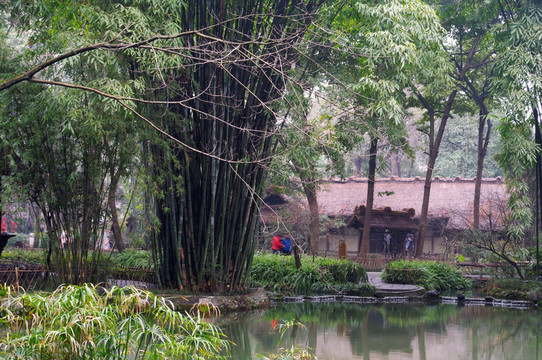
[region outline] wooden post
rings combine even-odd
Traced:
[[[342,238],[340,239],[339,240],[339,244],[338,255],[339,259],[347,259],[347,247],[345,242],[343,238]]]

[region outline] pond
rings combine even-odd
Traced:
[[[441,304],[432,306],[419,304],[381,304],[377,305],[346,303],[281,303],[267,310],[240,314],[220,319],[220,325],[236,346],[232,350],[232,358],[237,360],[252,359],[253,354],[264,354],[276,352],[279,342],[281,347],[290,347],[293,343],[306,347],[321,360],[340,359],[456,359],[542,359],[542,312],[533,309],[525,310],[486,306],[464,306]],[[280,339],[279,323],[294,319],[305,326],[299,326],[288,329]]]

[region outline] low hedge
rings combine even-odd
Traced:
[[[431,261],[407,260],[400,260],[389,262],[385,269],[382,277],[386,283],[411,284],[422,286],[427,290],[435,290],[439,291],[468,289],[472,287],[472,282],[464,277],[459,269],[446,263]]]
[[[366,295],[372,295],[376,289],[367,283],[367,274],[365,269],[361,264],[350,261],[319,257],[303,256],[301,260],[302,265],[300,269],[296,269],[293,256],[279,256],[281,255],[265,254],[256,254],[253,260],[252,269],[249,281],[250,286],[263,287],[269,290],[285,293],[305,294],[320,293],[318,294],[335,293]]]

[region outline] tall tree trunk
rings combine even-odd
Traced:
[[[484,162],[491,133],[492,123],[487,117],[487,112],[481,109],[480,112],[479,117],[477,157],[477,168],[475,180],[475,185],[473,205],[473,221],[472,225],[474,229],[479,229],[480,223],[480,210],[481,188],[483,173]],[[485,132],[485,126],[487,122],[487,129]]]
[[[1,194],[2,196],[2,175],[0,172],[0,226],[1,227],[2,225],[3,213],[3,208]],[[2,230],[0,227],[0,230],[1,233],[2,231]],[[6,228],[7,226],[7,221],[6,223]],[[6,230],[7,232],[7,227]]]
[[[370,237],[371,227],[372,211],[374,199],[374,191],[376,167],[376,160],[378,139],[371,135],[369,162],[369,168],[367,192],[367,197],[363,228],[363,233],[361,239],[361,244],[358,244],[358,257],[362,258],[366,258],[369,252]]]
[[[120,226],[118,218],[118,214],[116,206],[116,186],[114,187],[112,186],[109,192],[108,205],[111,215],[113,232],[115,240],[115,246],[119,252],[125,251],[125,245]]]
[[[3,191],[2,184],[2,176],[8,174],[8,170],[7,155],[3,150],[4,149],[0,148],[0,227],[1,227],[3,216],[3,212],[2,191]],[[7,227],[7,223],[6,221],[6,225]],[[7,233],[7,229],[6,227],[6,231]],[[0,231],[1,233],[1,228]]]
[[[421,94],[415,93],[422,105],[429,113],[430,120],[429,141],[429,156],[425,179],[424,192],[420,217],[418,240],[415,249],[415,256],[420,257],[423,253],[427,223],[428,212],[432,177],[434,167],[447,121],[450,115],[458,89],[453,89],[447,99],[445,107],[442,113],[441,121],[435,138],[435,110]],[[474,40],[469,51],[466,59],[461,68],[457,78],[458,81],[463,81],[467,72],[471,67],[471,62],[476,52],[478,46],[481,40],[481,35],[478,35]]]
[[[540,246],[539,242],[540,222],[540,204],[542,204],[542,158],[539,151],[537,152],[536,161],[536,169],[537,195],[537,202],[535,218],[536,224],[535,234],[536,244],[536,266],[537,276],[540,277]],[[535,142],[540,146],[542,146],[542,137],[540,129],[540,125],[541,127],[539,116],[538,105],[532,105],[534,125],[535,127]]]
[[[430,147],[428,163],[426,173],[422,206],[420,217],[418,240],[415,249],[415,256],[419,257],[423,254],[423,250],[427,225],[427,221],[431,188],[433,171],[437,158],[440,145],[444,132],[445,127],[451,111],[453,103],[457,94],[457,90],[453,90],[448,98],[445,109],[440,122],[436,137],[434,137],[435,119],[435,113],[422,96],[418,95],[418,96],[430,114]]]
[[[467,94],[475,101],[479,108],[478,127],[477,160],[477,167],[475,181],[475,187],[473,203],[473,218],[472,227],[475,229],[479,229],[480,219],[480,208],[481,186],[483,171],[483,167],[491,134],[492,123],[487,117],[489,113],[486,105],[487,89],[489,86],[489,79],[486,79],[479,92],[474,83],[465,74],[464,79],[468,89]],[[486,129],[486,123],[487,125],[487,132]]]
[[[320,224],[319,221],[319,208],[317,200],[316,184],[312,181],[308,182],[303,181],[303,188],[309,205],[310,217],[310,235],[311,255],[318,255],[319,247]]]
[[[362,160],[361,156],[356,156],[354,163],[355,164],[354,175],[357,177],[361,177],[361,170]]]

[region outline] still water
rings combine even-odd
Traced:
[[[390,304],[376,305],[341,303],[307,303],[293,304],[277,304],[266,311],[251,312],[220,319],[220,325],[236,346],[232,347],[232,358],[237,360],[252,359],[254,354],[274,353],[279,345],[286,348],[295,343],[306,347],[321,360],[372,359],[469,359],[473,360],[492,359],[542,359],[542,311],[512,309],[496,307],[447,305],[443,304],[432,306],[409,304]],[[305,325],[288,329],[280,341],[279,323],[294,319]]]

